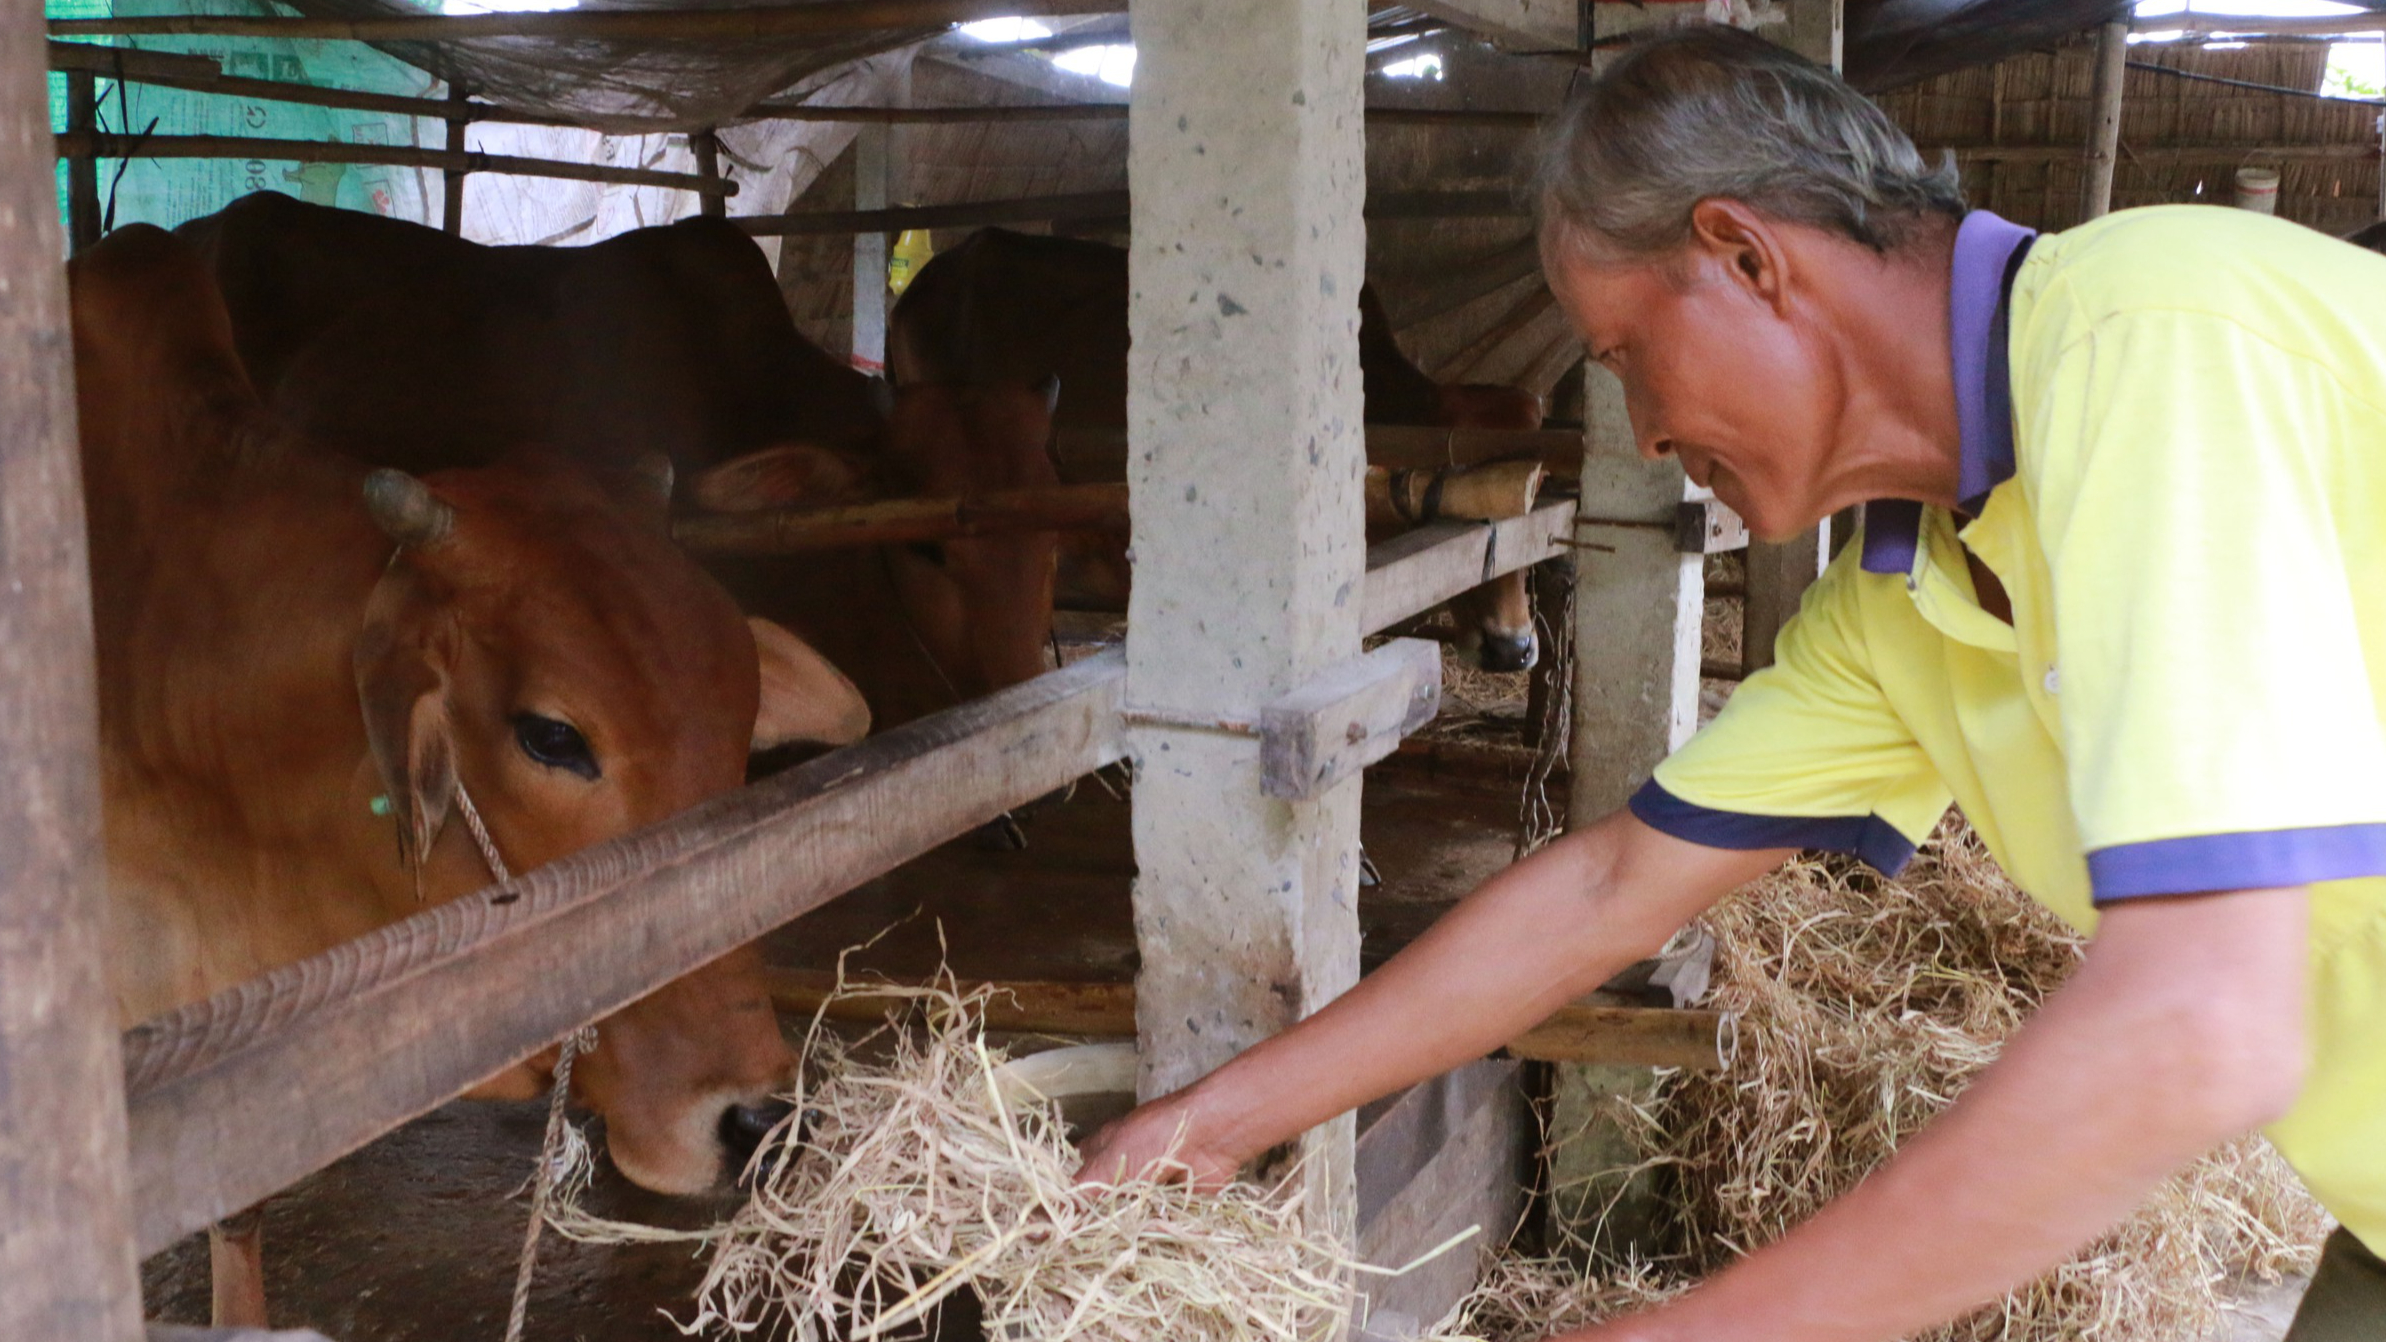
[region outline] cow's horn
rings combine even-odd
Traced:
[[[423,547],[443,539],[452,528],[454,517],[452,506],[438,499],[422,481],[402,471],[385,468],[372,471],[365,480],[364,493],[367,510],[375,522],[389,537],[402,545]]]

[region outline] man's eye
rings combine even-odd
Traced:
[[[601,772],[587,741],[578,729],[568,722],[525,712],[516,715],[513,721],[517,741],[527,756],[544,766],[566,770],[592,782],[600,777]]]

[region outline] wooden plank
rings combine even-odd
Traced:
[[[1716,499],[1689,500],[1678,505],[1675,529],[1675,542],[1678,552],[1692,554],[1709,554],[1741,550],[1750,545],[1750,538],[1744,521],[1727,505]]]
[[[1779,544],[1751,543],[1745,560],[1746,592],[1743,605],[1742,672],[1746,675],[1773,664],[1778,635],[1797,611],[1807,588],[1816,580],[1829,556],[1819,527]]]
[[[970,107],[921,107],[763,102],[748,109],[738,119],[874,124],[1010,124],[1127,120],[1127,103],[1073,103],[990,105]],[[1364,114],[1369,125],[1532,130],[1544,117],[1537,113],[1463,109],[1371,108]]]
[[[1124,659],[1100,655],[986,699],[920,720],[701,806],[673,821],[582,852],[515,880],[507,904],[468,896],[137,1027],[125,1036],[139,1241],[145,1253],[262,1198],[596,1018],[935,845],[1121,757],[1118,716]]]
[[[61,157],[246,159],[388,165],[671,188],[726,195],[737,194],[736,182],[706,181],[700,175],[403,145],[305,141],[238,136],[130,135],[71,130],[54,136],[55,152]]]
[[[889,307],[889,237],[882,229],[857,229],[852,237],[850,364],[863,371],[884,374]],[[890,127],[884,124],[864,125],[853,138],[855,212],[859,215],[892,207],[893,139]]]
[[[0,628],[0,1338],[132,1342],[140,1336],[140,1290],[132,1244],[122,1092],[103,957],[101,794],[90,586],[77,448],[71,338],[53,162],[41,138],[49,129],[48,81],[35,5],[13,5],[0,15],[0,351]]]
[[[1439,523],[1417,528],[1369,550],[1360,604],[1362,629],[1372,633],[1421,613],[1492,578],[1565,553],[1576,506],[1570,499],[1541,504],[1525,517],[1492,523]]]
[[[526,38],[633,43],[664,41],[748,41],[940,27],[995,17],[1071,15],[1124,12],[1124,0],[817,0],[807,4],[748,8],[656,10],[583,10],[362,18],[286,18],[196,14],[51,20],[48,31],[54,37],[172,35],[381,42],[438,42],[496,38]]]
[[[1474,1285],[1484,1251],[1500,1246],[1525,1209],[1526,1179],[1537,1132],[1516,1063],[1486,1060],[1409,1089],[1362,1131],[1358,1145],[1359,1257],[1385,1269],[1404,1267],[1472,1226],[1475,1236],[1402,1277],[1360,1279],[1366,1307],[1353,1336],[1395,1342],[1439,1320]]]
[[[1439,707],[1442,675],[1440,645],[1422,639],[1398,639],[1326,669],[1294,692],[1262,708],[1260,715],[1262,790],[1271,797],[1295,801],[1316,796],[1394,752],[1400,741],[1432,720]]]
[[[1566,1006],[1504,1048],[1510,1058],[1535,1061],[1675,1067],[1701,1071],[1720,1071],[1729,1063],[1737,1027],[1726,1013],[1691,1008],[1621,1005],[1632,999],[1604,991]],[[1098,1038],[1129,1037],[1135,1034],[1135,986],[1123,983],[955,980],[953,986],[962,992],[989,991],[984,1020],[992,1030]],[[865,1024],[878,1022],[924,985],[856,977],[839,995],[834,972],[774,967],[769,973],[773,1002],[790,1013],[807,1016],[826,1007],[828,1019]],[[1667,968],[1663,961],[1634,966],[1643,985]]]
[[[684,514],[673,521],[673,538],[691,551],[709,554],[774,555],[879,544],[929,541],[1024,531],[1124,531],[1127,520],[1127,486],[1119,483],[1049,486],[948,498],[910,498],[828,508],[796,508]]]
[[[2284,17],[2247,14],[2196,12],[2147,16],[2133,21],[2135,31],[2174,31],[2196,34],[2266,35],[2288,37],[2324,37],[2386,31],[2386,13],[2349,14],[2312,17]]]
[[[78,252],[99,240],[103,230],[103,215],[98,183],[98,164],[87,158],[68,162],[68,239],[70,250]],[[68,129],[90,130],[97,125],[96,75],[76,70],[65,75]]]
[[[451,236],[462,236],[468,173],[460,168],[447,168],[442,173],[442,231]],[[471,106],[468,88],[460,83],[451,83],[446,101],[451,116],[444,122],[444,148],[452,152],[466,151],[469,119],[461,114]]]
[[[1581,0],[1411,0],[1413,8],[1513,49],[1538,52],[1577,51],[1586,44]]]
[[[708,128],[688,133],[689,146],[697,168],[697,176],[713,186],[700,195],[699,209],[701,217],[718,219],[726,217],[725,192],[717,189],[724,181],[720,165],[720,145],[715,131]],[[450,148],[461,148],[460,144],[451,142]]]
[[[80,70],[121,81],[226,96],[349,110],[373,111],[436,120],[453,120],[457,105],[447,100],[370,92],[224,74],[214,58],[67,42],[50,43],[50,63],[53,70]],[[471,120],[546,125],[574,125],[566,118],[513,110],[483,101],[464,104]]]

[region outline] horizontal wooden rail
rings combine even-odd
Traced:
[[[765,102],[748,109],[740,118],[816,122],[890,124],[1005,124],[1127,120],[1127,103],[1024,104],[947,107],[924,107],[806,104]],[[1532,129],[1544,119],[1540,113],[1454,109],[1368,108],[1364,115],[1369,124],[1392,126],[1506,129]]]
[[[2386,30],[2386,13],[2347,14],[2322,16],[2290,17],[2202,12],[2184,12],[2136,17],[2131,24],[2134,31],[2181,31],[2192,34],[2214,34],[2316,37],[2337,36]]]
[[[1525,1060],[1722,1070],[1729,1064],[1735,1045],[1734,1025],[1727,1014],[1709,1009],[1618,1005],[1592,1000],[1569,1004],[1506,1046],[1508,1054]],[[1132,1037],[1136,1033],[1134,984],[1039,981],[964,981],[955,985],[963,991],[987,991],[983,1019],[990,1030],[1099,1037]],[[895,984],[858,975],[849,976],[840,995],[835,972],[779,968],[770,971],[771,994],[776,1005],[796,1014],[824,1013],[828,1019],[861,1024],[877,1023],[915,985]]]
[[[1072,485],[996,492],[969,497],[899,499],[836,508],[780,509],[692,514],[674,520],[673,536],[682,546],[699,553],[760,555],[783,554],[877,544],[939,541],[961,537],[1024,531],[1126,530],[1128,522],[1127,485],[1121,483]]]
[[[401,145],[363,144],[226,136],[129,135],[70,130],[53,137],[60,158],[189,158],[373,164],[683,189],[706,195],[732,196],[738,193],[737,183],[693,174]]]
[[[1538,458],[1552,477],[1570,480],[1580,475],[1584,447],[1580,430],[1512,430],[1371,424],[1364,427],[1366,463],[1395,470],[1477,465],[1491,461],[1523,457]],[[1120,480],[1126,476],[1127,440],[1124,428],[1063,425],[1055,430],[1050,449],[1063,478],[1072,481]]]
[[[2359,161],[2379,159],[2381,146],[2373,141],[2362,143],[2307,144],[2247,143],[2129,147],[2122,154],[2126,162],[2148,166],[2171,166],[2185,163],[2274,160],[2300,162]],[[2067,163],[2081,161],[2085,151],[2080,145],[1957,145],[1935,147],[1927,152],[1949,149],[1961,159],[1986,163]]]
[[[1565,554],[1577,506],[1571,499],[1541,504],[1524,517],[1489,523],[1439,523],[1422,526],[1369,549],[1361,605],[1361,630],[1369,635],[1425,611],[1498,576]]]
[[[1123,222],[1131,209],[1129,192],[1114,191],[857,210],[817,211],[735,217],[731,222],[755,236],[798,236],[981,226],[994,224],[1114,219]],[[1520,216],[1527,211],[1512,193],[1504,191],[1426,191],[1372,195],[1365,206],[1366,218],[1377,220]]]
[[[473,101],[460,104],[446,100],[373,92],[224,74],[213,58],[149,52],[131,48],[51,42],[50,65],[53,70],[72,70],[127,82],[209,94],[449,121],[458,120],[561,126],[578,124],[561,117],[517,111],[486,102]]]
[[[451,41],[493,38],[533,38],[613,42],[730,41],[827,36],[886,30],[937,28],[994,17],[1071,15],[1124,12],[1126,0],[821,0],[813,3],[740,8],[665,10],[579,10],[361,18],[180,15],[50,20],[49,31],[53,37],[175,35],[381,42]]]
[[[446,904],[132,1029],[124,1038],[139,1243],[144,1255],[276,1191],[595,1019],[942,842],[1119,758],[1123,656],[1101,654],[1013,689],[890,731],[699,807],[673,821],[574,855],[515,880],[509,904],[474,895]]]

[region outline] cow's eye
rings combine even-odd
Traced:
[[[600,776],[600,770],[587,741],[578,729],[568,722],[525,712],[516,715],[513,720],[517,740],[526,755],[544,766],[568,771],[593,782]]]

